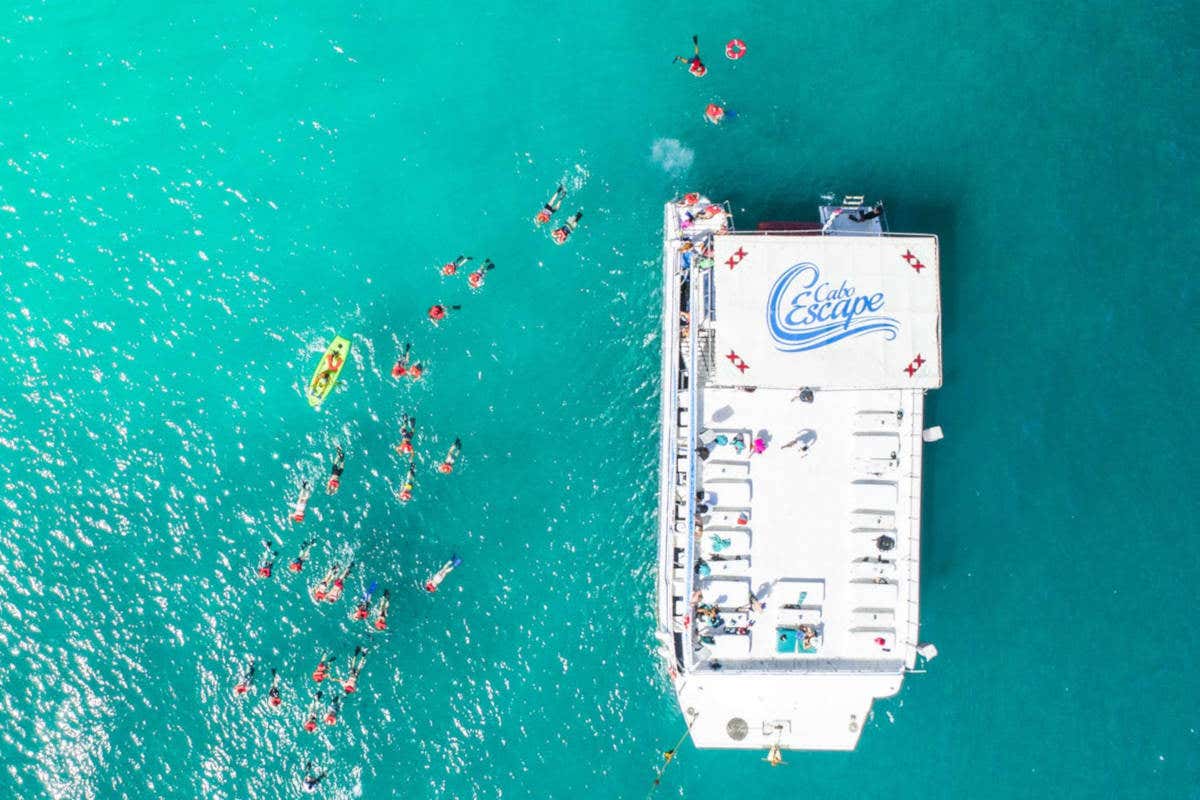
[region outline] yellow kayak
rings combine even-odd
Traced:
[[[314,409],[319,407],[334,388],[347,359],[351,344],[349,340],[338,335],[333,340],[326,352],[322,357],[317,366],[306,392],[309,403]]]

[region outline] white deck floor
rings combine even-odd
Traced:
[[[919,491],[920,455],[919,440],[922,394],[914,390],[816,391],[812,404],[794,400],[794,391],[705,388],[700,393],[700,441],[742,432],[747,444],[760,435],[768,444],[765,453],[749,456],[749,446],[740,456],[732,444],[710,444],[709,459],[699,463],[699,484],[713,502],[696,549],[711,574],[698,580],[705,602],[719,606],[724,625],[716,629],[700,622],[699,633],[713,638],[699,653],[701,662],[717,661],[724,670],[797,668],[817,671],[866,670],[900,671],[915,645],[908,635],[916,566],[913,492]],[[810,654],[791,644],[800,625],[811,625],[818,633]],[[752,592],[767,608],[756,614],[737,613]],[[810,448],[782,447],[806,431]],[[886,534],[896,545],[881,553],[875,541]],[[747,636],[732,632],[747,627]]]

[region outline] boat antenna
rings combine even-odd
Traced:
[[[676,755],[679,748],[690,734],[692,726],[699,715],[694,710],[689,708],[686,712],[689,718],[687,728],[674,747],[663,752],[664,763],[659,768],[648,797],[652,797],[657,788],[660,784],[664,773]]]

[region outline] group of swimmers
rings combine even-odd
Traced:
[[[554,214],[558,212],[566,195],[566,188],[560,184],[550,199],[534,217],[534,222],[539,227],[550,222]],[[581,209],[566,220],[564,224],[551,231],[551,237],[554,242],[559,245],[565,244],[570,235],[577,227],[583,215]]]
[[[693,35],[693,56],[674,56],[673,63],[683,64],[691,75],[698,78],[704,77],[707,73],[708,69],[701,59],[697,35]],[[735,114],[718,103],[710,102],[707,106],[704,113],[706,120],[717,126],[728,117],[733,118]],[[727,44],[725,50],[726,58],[735,61],[740,60],[746,53],[747,47],[741,39],[733,38]]]
[[[412,500],[415,487],[416,473],[416,456],[413,443],[416,427],[416,420],[405,412],[401,418],[401,440],[395,449],[398,454],[409,457],[408,467],[404,481],[397,495],[400,500],[406,503]],[[437,466],[437,471],[442,474],[448,474],[452,473],[462,449],[461,439],[456,437],[443,459]]]

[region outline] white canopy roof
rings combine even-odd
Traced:
[[[712,271],[711,308],[716,335],[716,368],[710,380],[714,385],[788,388],[809,387],[831,389],[940,388],[942,381],[938,240],[933,236],[848,236],[732,234],[715,237],[715,266]]]

